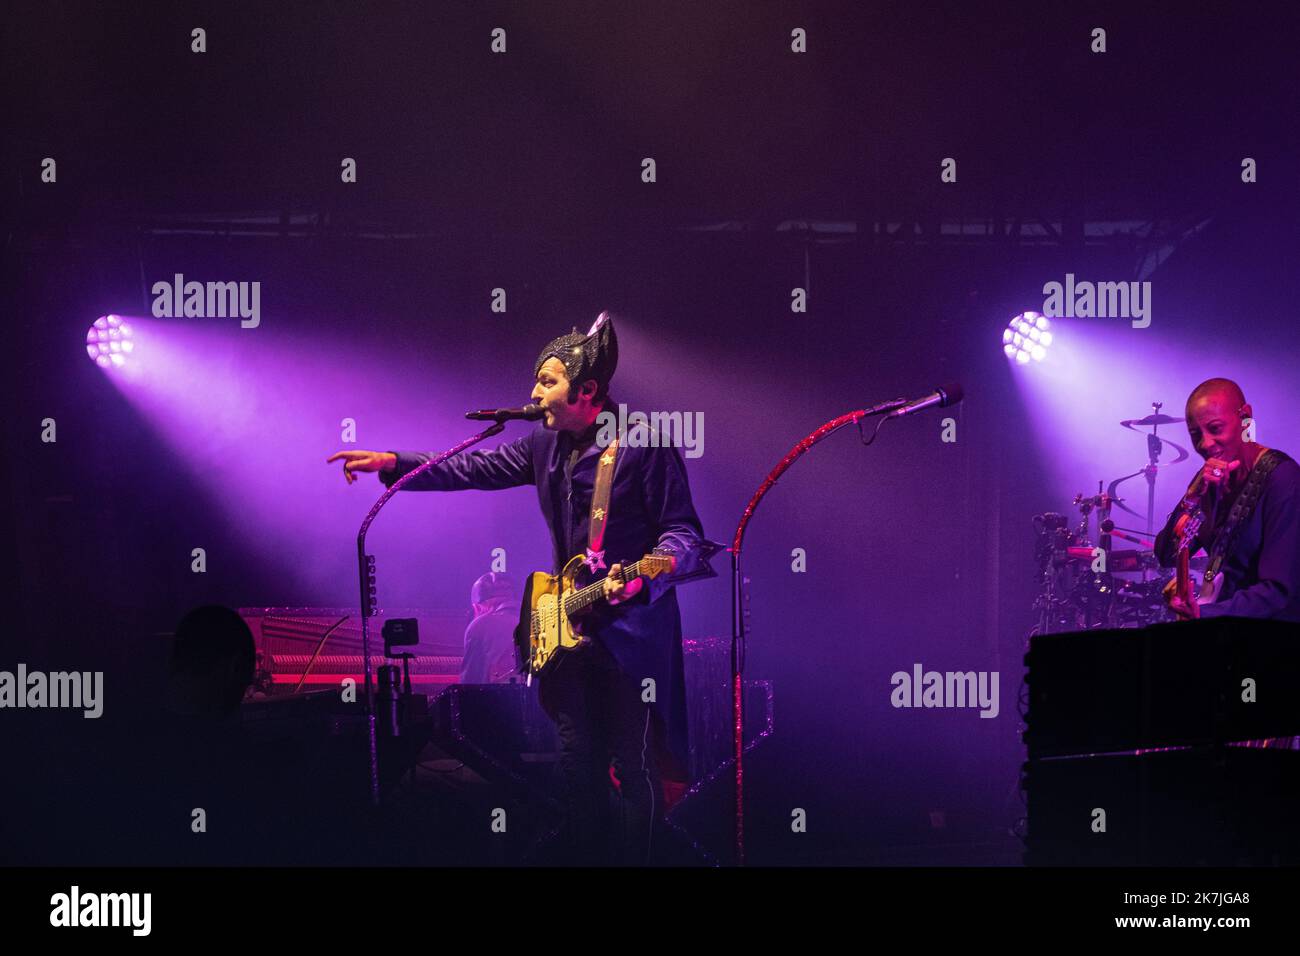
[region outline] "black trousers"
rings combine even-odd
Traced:
[[[646,865],[654,860],[655,842],[663,827],[663,795],[656,757],[659,732],[649,704],[643,702],[640,682],[621,670],[610,652],[595,638],[590,643],[559,655],[552,669],[539,679],[539,698],[544,709],[555,723],[560,743],[559,782],[566,813],[561,837],[563,862],[590,865]]]

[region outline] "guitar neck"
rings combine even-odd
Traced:
[[[1175,593],[1185,602],[1190,599],[1191,593],[1189,577],[1189,555],[1187,549],[1182,549],[1178,553],[1176,561],[1176,574]]]
[[[569,594],[564,600],[565,612],[570,615],[576,614],[594,605],[604,597],[603,579]],[[641,560],[622,568],[618,576],[624,584],[641,575]]]
[[[1190,603],[1193,598],[1189,569],[1191,551],[1196,548],[1196,536],[1204,517],[1196,508],[1193,500],[1193,508],[1185,513],[1175,524],[1174,530],[1178,543],[1175,561],[1175,593],[1186,603]]]

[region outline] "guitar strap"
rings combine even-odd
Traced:
[[[601,455],[598,461],[592,498],[589,526],[588,545],[586,551],[585,562],[588,569],[593,572],[607,568],[604,558],[603,540],[609,516],[609,506],[613,476],[619,447],[617,436]]]
[[[1253,513],[1262,495],[1267,478],[1274,468],[1288,457],[1276,449],[1269,449],[1259,456],[1241,491],[1232,505],[1228,518],[1213,542],[1210,553],[1210,558],[1205,575],[1205,581],[1213,581],[1241,528]]]

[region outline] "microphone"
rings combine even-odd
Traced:
[[[898,398],[875,404],[864,410],[864,415],[870,417],[890,412],[902,407],[907,404],[906,398]]]
[[[1199,471],[1180,502],[1179,507],[1188,512],[1194,511],[1200,508],[1202,498],[1210,491],[1209,486],[1204,476],[1204,471]]]
[[[962,388],[959,384],[953,383],[936,388],[934,392],[922,398],[911,401],[888,413],[887,418],[897,418],[912,414],[932,406],[947,407],[961,402],[964,396]]]
[[[1113,519],[1106,519],[1100,523],[1099,528],[1100,533],[1110,535],[1128,541],[1139,544],[1149,549],[1154,547],[1154,543],[1146,539],[1116,529],[1115,523]]]
[[[532,421],[542,419],[545,410],[539,405],[533,403],[520,408],[483,409],[466,413],[465,417],[470,420],[487,420],[499,422],[514,420]]]

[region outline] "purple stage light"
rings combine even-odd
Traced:
[[[123,367],[126,363],[126,354],[134,351],[133,329],[117,315],[109,314],[98,318],[87,331],[86,346],[88,356],[102,368]]]
[[[1038,313],[1030,311],[1012,317],[1002,334],[1003,353],[1020,365],[1043,361],[1053,340],[1049,320]]]

